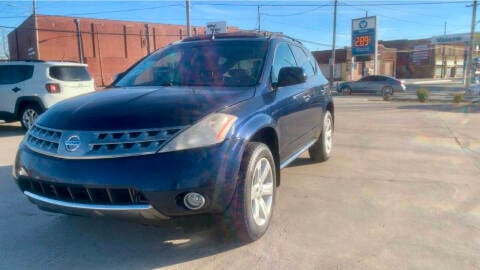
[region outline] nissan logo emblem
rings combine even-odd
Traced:
[[[80,147],[81,143],[79,136],[75,135],[74,135],[72,136],[71,136],[64,142],[65,148],[68,152],[73,152],[77,150]]]

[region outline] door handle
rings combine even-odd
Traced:
[[[12,89],[11,90],[16,93],[20,91],[21,89],[19,87],[15,87]]]

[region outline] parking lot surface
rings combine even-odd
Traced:
[[[0,124],[0,269],[232,269],[480,269],[480,105],[447,105],[372,101],[365,97],[337,97],[333,156],[327,163],[313,164],[305,154],[282,172],[282,184],[279,189],[273,221],[269,230],[264,237],[254,243],[243,245],[232,241],[219,225],[210,229],[202,226],[203,220],[190,220],[185,223],[196,223],[183,230],[175,221],[159,224],[141,224],[122,221],[66,216],[42,212],[28,202],[12,181],[11,172],[17,146],[22,139],[23,133],[18,124]]]

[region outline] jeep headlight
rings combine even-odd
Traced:
[[[226,136],[237,119],[237,117],[232,115],[221,113],[215,113],[206,117],[182,132],[158,151],[159,153],[182,150],[201,147],[217,144],[225,140]]]

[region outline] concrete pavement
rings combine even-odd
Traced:
[[[222,228],[195,231],[200,221],[190,230],[184,231],[172,223],[157,225],[144,225],[119,221],[65,216],[41,212],[28,202],[11,180],[10,174],[16,146],[21,140],[21,132],[18,126],[0,124],[0,269],[152,269],[438,269],[480,269],[480,149],[480,107],[476,104],[467,106],[370,101],[365,97],[336,97],[336,126],[333,157],[327,162],[318,164],[310,163],[307,153],[282,172],[282,184],[279,189],[273,222],[264,238],[245,246],[231,241]]]

